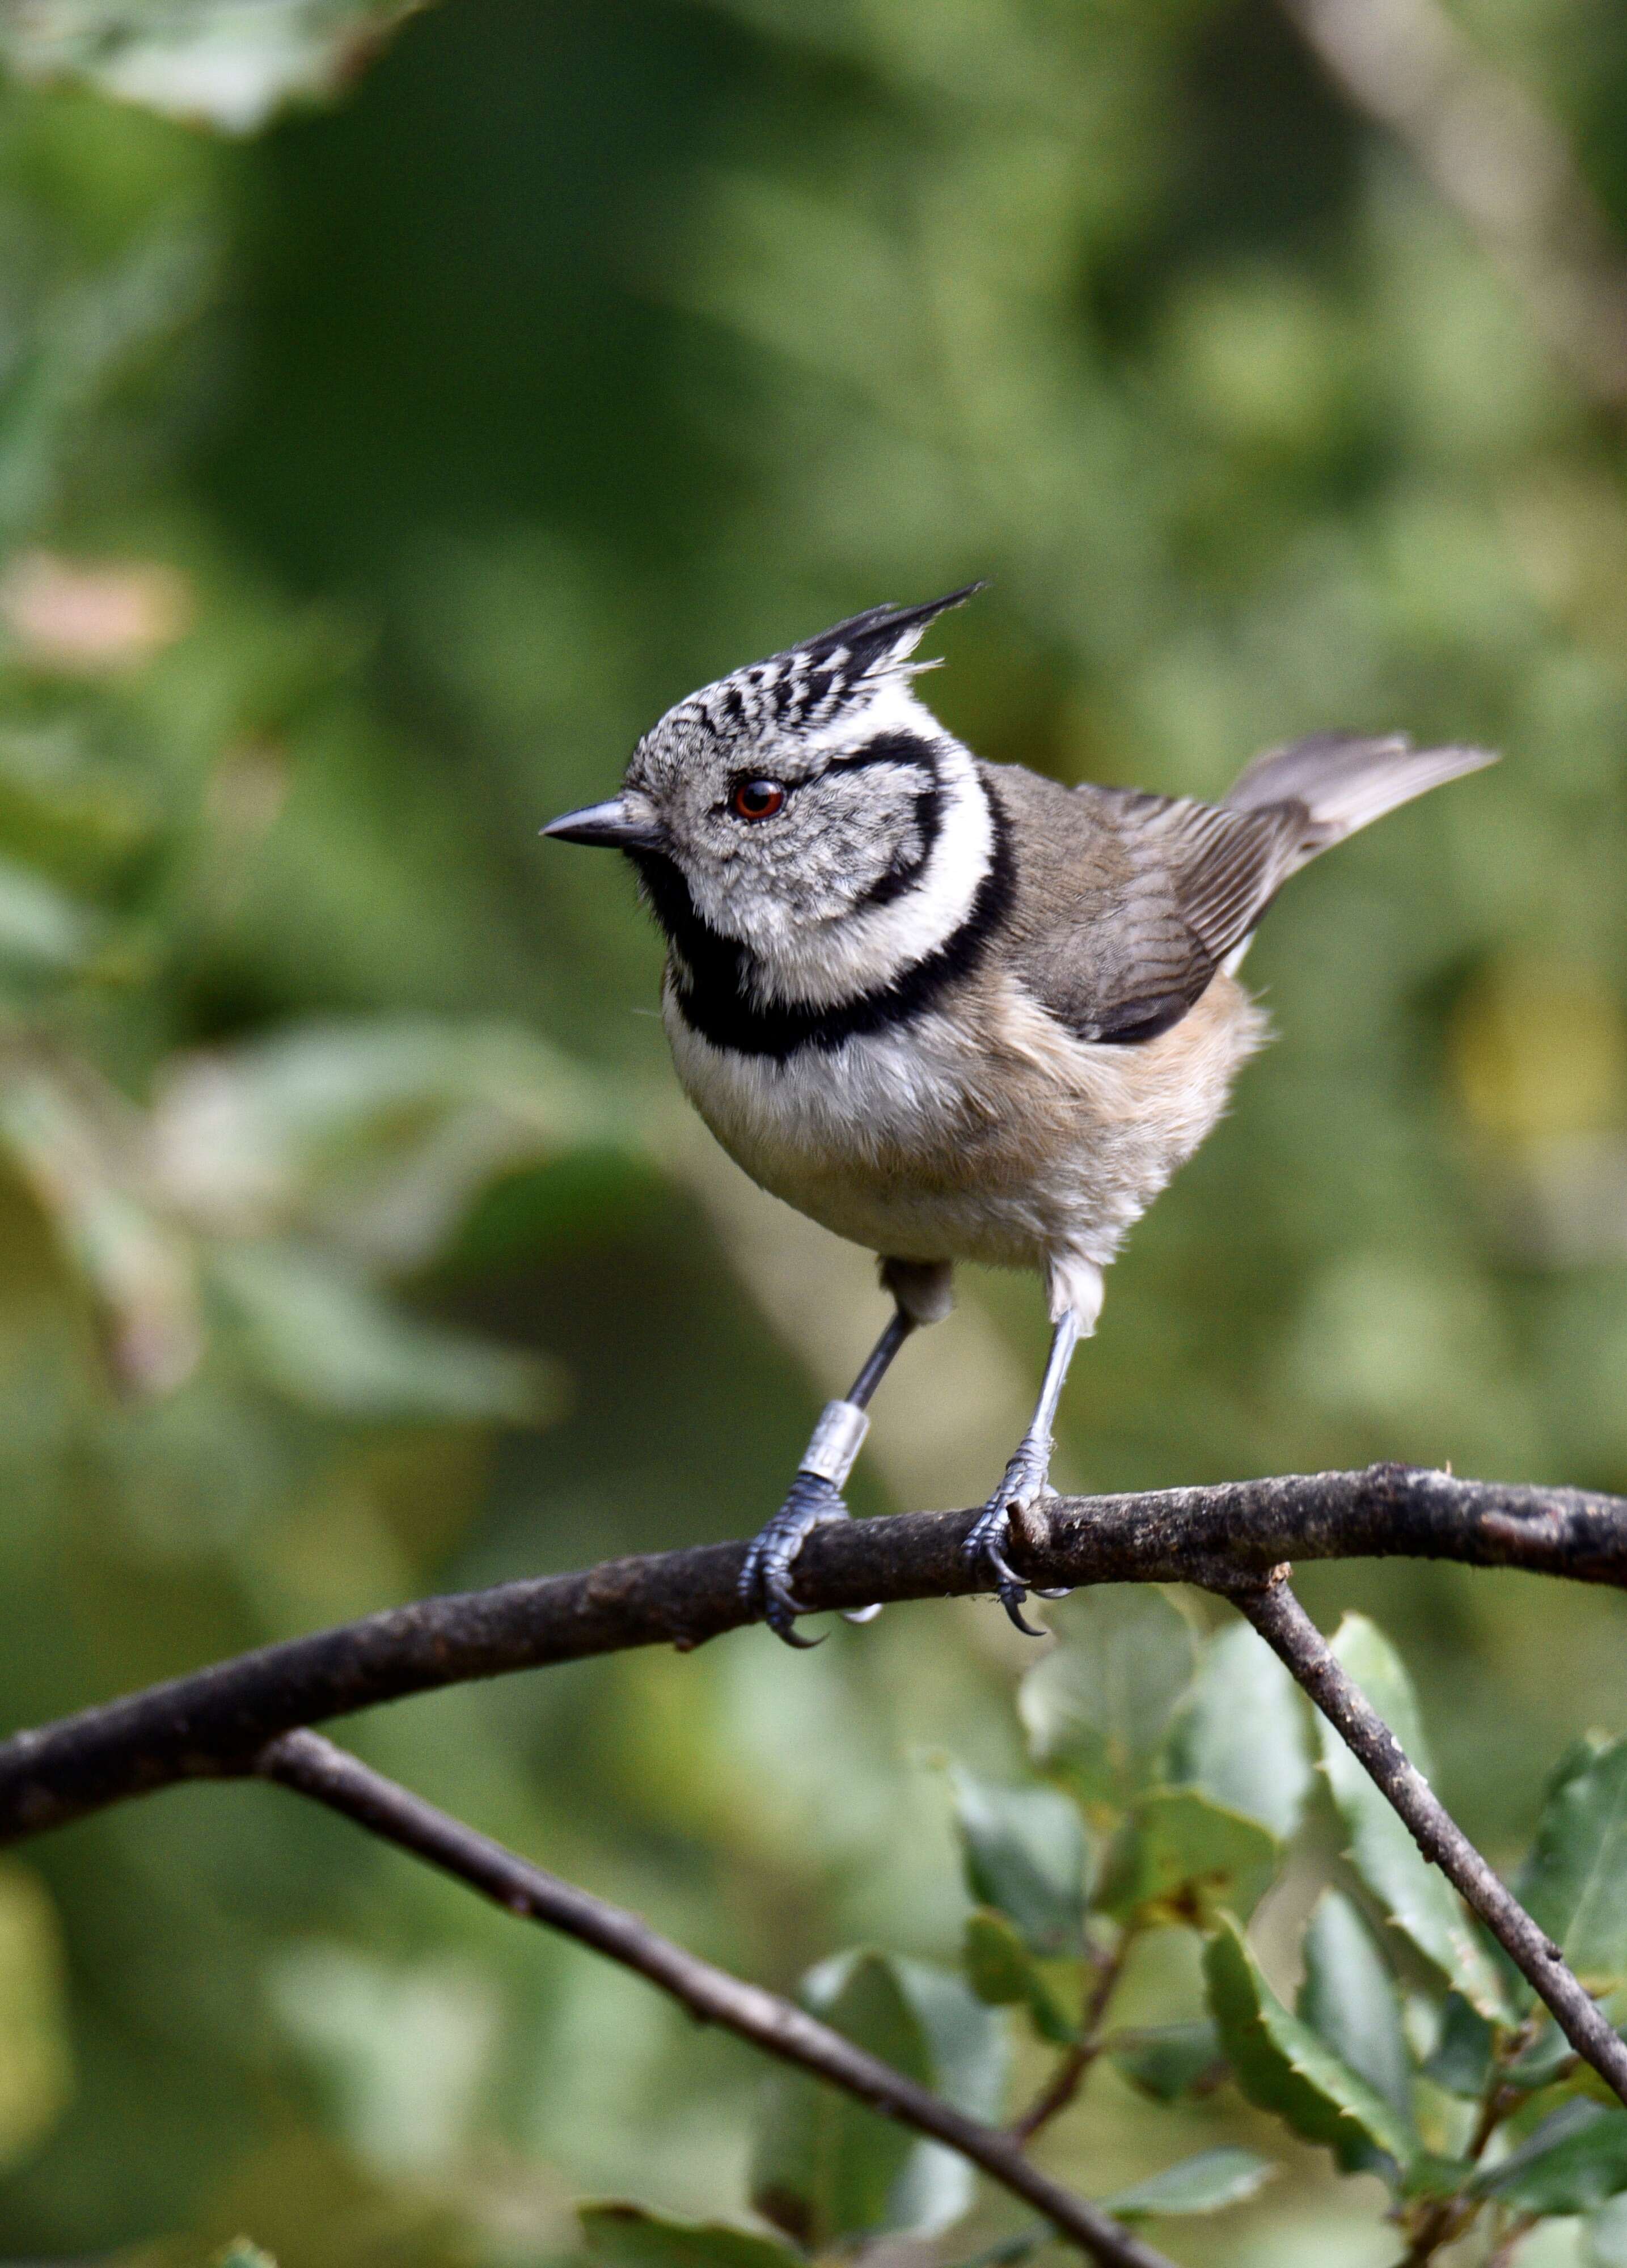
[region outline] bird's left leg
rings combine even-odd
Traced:
[[[1008,1563],[1012,1510],[1027,1510],[1049,1492],[1049,1467],[1054,1447],[1052,1427],[1072,1357],[1081,1338],[1092,1333],[1101,1303],[1101,1274],[1093,1264],[1074,1261],[1066,1271],[1052,1270],[1053,1330],[1049,1357],[1039,1398],[1031,1422],[996,1491],[964,1540],[961,1551],[974,1572],[989,1577],[1011,1621],[1027,1636],[1045,1636],[1026,1621],[1020,1610],[1030,1591]],[[1059,1597],[1063,1592],[1039,1590],[1039,1597]]]
[[[795,1616],[806,1611],[789,1587],[792,1565],[805,1541],[817,1525],[850,1516],[841,1491],[868,1430],[867,1405],[900,1348],[917,1327],[942,1318],[953,1305],[948,1266],[889,1260],[882,1262],[882,1283],[895,1297],[895,1310],[844,1399],[827,1403],[783,1506],[750,1544],[737,1583],[742,1601],[762,1615],[777,1635],[791,1646],[806,1647],[820,1642],[799,1638],[792,1628]],[[848,1611],[845,1619],[866,1622],[880,1610],[876,1607]]]

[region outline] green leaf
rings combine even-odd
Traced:
[[[1350,1837],[1350,1854],[1359,1875],[1395,1925],[1483,2016],[1503,2021],[1509,2014],[1498,1968],[1447,1879],[1425,1859],[1405,1825],[1332,1727],[1320,1720],[1323,1767]],[[1402,1663],[1384,1635],[1365,1616],[1347,1615],[1332,1644],[1336,1657],[1387,1724],[1414,1765],[1427,1779],[1431,1770],[1412,1685]]]
[[[1106,2209],[1123,2218],[1205,2214],[1246,2201],[1277,2176],[1280,2168],[1253,2152],[1238,2146],[1221,2146],[1200,2153],[1101,2201]]]
[[[1225,1809],[1193,1787],[1152,1789],[1138,1800],[1108,1856],[1100,1901],[1108,1912],[1148,1923],[1207,1927],[1220,1907],[1248,1915],[1274,1876],[1281,1853],[1275,1838],[1255,1821]]]
[[[613,1123],[596,1090],[540,1041],[504,1025],[462,1026],[421,1017],[382,1016],[310,1023],[184,1061],[166,1079],[155,1102],[152,1148],[174,1207],[231,1236],[293,1233],[401,1273],[438,1256],[479,1194],[499,1175],[554,1160],[609,1136]]]
[[[786,2072],[774,2074],[765,2087],[751,2176],[750,2199],[756,2211],[806,2250],[814,2251],[895,2226],[889,2213],[890,2198],[914,2145],[906,2131],[806,2074]],[[925,2087],[933,2083],[927,2037],[889,1961],[870,1952],[821,1964],[805,1979],[801,1997],[813,2012],[851,2041]]]
[[[1581,2242],[1582,2268],[1627,2268],[1627,2196],[1623,2196],[1603,2205],[1585,2222]]]
[[[1056,1609],[1051,1623],[1060,1642],[1023,1679],[1019,1706],[1035,1761],[1064,1778],[1086,1800],[1119,1807],[1128,1802],[1146,1780],[1192,1673],[1196,1641],[1183,1617],[1158,1591],[1144,1586],[1095,1586],[1077,1593]]]
[[[1609,1736],[1596,1729],[1590,1729],[1577,1736],[1561,1754],[1544,1784],[1543,1795],[1545,1801],[1585,1771],[1615,1744]]]
[[[0,1084],[0,1145],[32,1192],[93,1303],[96,1324],[111,1372],[126,1390],[164,1394],[183,1382],[195,1369],[203,1348],[195,1256],[189,1238],[146,1203],[140,1138],[127,1105],[88,1070],[41,1063]]]
[[[1417,2146],[1411,2131],[1390,2103],[1280,2002],[1267,1982],[1234,1919],[1225,1916],[1204,1951],[1204,1968],[1210,2003],[1226,2053],[1245,2096],[1258,2107],[1277,2113],[1301,2137],[1332,2147],[1344,2159],[1368,2144],[1404,2169]]]
[[[31,1868],[9,1861],[0,1863],[0,2167],[6,2168],[32,2154],[64,2112],[73,2088],[73,2066],[56,1915],[45,1883]]]
[[[1549,2022],[1535,2041],[1506,2068],[1503,2076],[1507,2085],[1532,2093],[1550,2083],[1575,2059],[1577,2052],[1557,2025]]]
[[[1559,1944],[1572,1969],[1596,1992],[1627,1980],[1627,1740],[1616,1740],[1596,1749],[1580,1744],[1569,1752],[1551,1780],[1529,1859],[1520,1874],[1516,1892],[1539,1926]]]
[[[78,733],[30,728],[12,714],[0,718],[0,834],[12,862],[52,876],[59,887],[94,890],[156,831],[155,783],[149,775],[139,782],[89,754]],[[60,561],[13,555],[0,577],[0,649],[11,659],[18,644],[19,586],[39,571],[51,578],[65,571]],[[0,437],[0,491],[6,451],[5,439]]]
[[[94,949],[104,926],[86,909],[42,877],[9,860],[0,858],[0,976],[33,978],[66,972],[84,961]]]
[[[967,1917],[962,1949],[962,1966],[975,1994],[986,2004],[997,2007],[1023,2004],[1028,1996],[1032,1963],[1028,1952],[1008,1918],[994,1909],[979,1909]]]
[[[955,2268],[1017,2268],[1049,2245],[1058,2242],[1056,2232],[1049,2223],[1035,2223],[986,2247],[965,2261],[955,2264]]]
[[[1493,2028],[1459,1994],[1452,1992],[1444,2000],[1439,2040],[1422,2068],[1433,2083],[1459,2096],[1475,2100],[1483,2094],[1490,2074],[1495,2036]]]
[[[1468,2188],[1476,2171],[1476,2162],[1470,2160],[1420,2151],[1406,2169],[1401,2192],[1405,2198],[1440,2199],[1458,2197]]]
[[[1172,1725],[1166,1762],[1166,1776],[1175,1784],[1191,1784],[1230,1810],[1258,1821],[1282,1841],[1289,1838],[1299,1825],[1313,1777],[1302,1702],[1293,1681],[1282,1663],[1252,1629],[1240,1623],[1206,1639],[1200,1649],[1196,1677]]]
[[[1198,2020],[1116,2033],[1107,2049],[1109,2059],[1126,2080],[1152,2099],[1167,2103],[1205,2090],[1226,2068],[1218,2030],[1210,2020]]]
[[[247,2237],[238,2237],[212,2257],[211,2268],[278,2268],[275,2257]]]
[[[556,1368],[537,1358],[436,1326],[394,1307],[357,1274],[305,1247],[268,1243],[217,1249],[210,1270],[247,1360],[269,1383],[294,1402],[322,1410],[365,1418],[431,1417],[540,1425],[557,1414],[563,1397]]]
[[[886,2231],[931,2235],[950,2225],[970,2204],[972,2174],[963,2160],[934,2144],[917,2142],[906,2131],[807,2075],[784,2072],[768,2082],[753,2164],[751,2192],[754,2206],[806,2250],[817,2250]],[[865,2050],[980,2119],[997,2116],[1004,2085],[1004,2038],[997,2021],[955,1977],[918,1963],[860,1951],[822,1963],[805,1978],[801,1996],[812,2012]]]
[[[998,2119],[1003,2105],[1007,2072],[1006,2029],[955,1974],[926,1963],[895,1956],[891,1964],[927,2041],[933,2089],[965,2114],[986,2123]],[[975,2191],[972,2169],[958,2154],[927,2141],[913,2146],[888,2203],[894,2226],[920,2235],[933,2235],[948,2228],[971,2207]]]
[[[1476,2195],[1491,2197],[1516,2212],[1568,2216],[1588,2212],[1627,2188],[1627,2110],[1575,2100],[1556,2110],[1506,2161],[1476,2179],[1472,2188]]]
[[[991,2007],[1025,2005],[1037,2034],[1055,2045],[1072,2044],[1078,2032],[1049,1988],[1034,1959],[1007,1917],[992,1908],[979,1909],[968,1917],[963,1938],[962,1965],[970,1988],[979,2000]]]
[[[935,2090],[968,2116],[987,2122],[999,2116],[1006,2082],[1007,2050],[1005,2029],[953,1970],[894,1955],[890,1962],[928,2043]]]
[[[579,2205],[578,2217],[589,2256],[606,2268],[786,2268],[796,2257],[775,2240],[723,2223],[691,2221],[662,2215],[629,2203],[606,2201]]]
[[[83,441],[86,411],[107,399],[122,377],[162,363],[181,332],[199,316],[213,283],[214,257],[201,232],[176,212],[172,222],[140,228],[122,250],[80,274],[61,273],[36,302],[27,333],[13,343],[0,403],[0,538],[8,545],[52,516],[68,467]],[[164,771],[172,735],[187,732],[173,710],[157,722],[159,739],[150,745],[146,761],[154,771]],[[6,643],[14,654],[19,644],[14,580]],[[13,5],[0,11],[0,40],[20,11]],[[149,781],[148,808],[158,802]]]
[[[1338,1891],[1329,1889],[1319,1901],[1305,1933],[1302,1948],[1306,1972],[1296,2005],[1299,2016],[1410,2124],[1412,2117],[1412,2080],[1395,1980],[1369,1928],[1353,1904]]]
[[[1074,1804],[1057,1790],[1043,1787],[1005,1787],[985,1782],[957,1768],[951,1775],[969,1892],[976,1902],[1005,1913],[1032,1953],[1044,1956],[1076,1955],[1082,1949],[1087,1848],[1083,1822]]]
[[[324,99],[341,92],[394,29],[425,0],[53,0],[49,6],[8,7],[0,16],[0,60],[20,77],[45,81],[72,79],[170,117],[242,134],[257,130],[289,102]]]

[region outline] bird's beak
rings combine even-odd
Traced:
[[[539,830],[542,836],[571,843],[629,850],[659,850],[666,847],[665,832],[652,813],[631,806],[626,797],[619,797],[563,814]]]

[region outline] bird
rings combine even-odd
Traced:
[[[976,582],[917,606],[879,605],[688,695],[637,741],[618,794],[551,821],[543,836],[624,853],[666,942],[660,1010],[679,1080],[710,1130],[754,1182],[829,1230],[875,1253],[894,1313],[847,1395],[826,1405],[783,1505],[750,1545],[739,1578],[745,1606],[796,1646],[795,1559],[817,1525],[849,1516],[843,1491],[867,1430],[870,1399],[904,1341],[951,1311],[953,1264],[968,1261],[1038,1271],[1047,1291],[1052,1339],[1031,1423],[962,1546],[968,1570],[1027,1634],[1028,1586],[1012,1567],[1012,1527],[1049,1495],[1054,1418],[1075,1350],[1098,1322],[1107,1269],[1133,1224],[1217,1123],[1239,1070],[1268,1036],[1265,1019],[1235,973],[1257,924],[1285,880],[1327,849],[1408,800],[1496,760],[1473,745],[1415,747],[1406,736],[1321,731],[1259,755],[1219,803],[1088,784],[1067,787],[1017,764],[985,762],[936,720],[917,694],[916,650],[931,623],[985,587]]]

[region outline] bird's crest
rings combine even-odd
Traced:
[[[766,725],[812,729],[826,724],[859,695],[870,695],[884,681],[933,664],[909,664],[909,659],[933,619],[987,587],[979,580],[933,600],[909,607],[879,605],[849,618],[787,650],[733,674],[691,697],[710,725],[718,732],[760,730]]]

